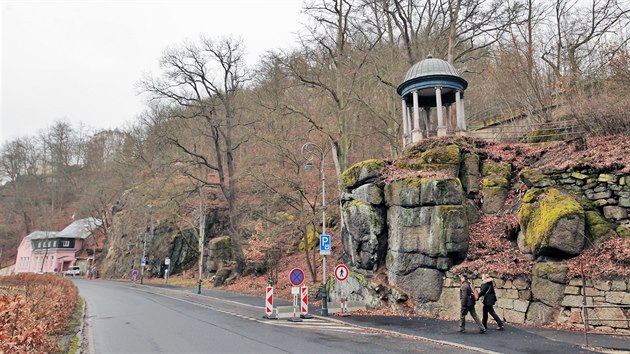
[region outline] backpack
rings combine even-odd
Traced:
[[[479,299],[479,294],[476,288],[469,282],[469,284],[471,291],[471,297],[473,300],[474,301],[478,301]]]

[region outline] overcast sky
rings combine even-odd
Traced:
[[[255,64],[257,58],[267,50],[280,48],[287,49],[293,45],[301,22],[300,11],[303,0],[207,0],[133,1],[121,0],[99,1],[56,1],[0,0],[1,27],[0,145],[17,137],[35,134],[58,120],[70,121],[76,128],[80,122],[95,129],[123,127],[143,111],[143,104],[134,86],[144,73],[157,73],[158,60],[165,47],[182,43],[186,39],[195,40],[201,35],[216,37],[231,35],[242,38],[245,43],[249,65]]]

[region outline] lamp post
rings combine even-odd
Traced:
[[[326,235],[326,210],[325,187],[326,181],[324,169],[324,151],[317,145],[308,141],[302,146],[301,151],[302,156],[307,160],[305,167],[306,170],[313,170],[314,166],[312,162],[313,157],[318,153],[320,160],[320,169],[322,184],[322,235]],[[321,316],[328,316],[328,307],[327,300],[328,300],[326,284],[326,255],[322,253],[322,307]]]
[[[140,284],[143,284],[144,273],[144,269],[146,265],[146,231],[142,234],[144,235],[143,240],[143,250],[141,262],[141,271]],[[154,229],[153,218],[152,213],[151,206],[149,206],[150,212],[150,228],[151,240],[153,239]]]

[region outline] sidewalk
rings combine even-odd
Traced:
[[[515,353],[583,353],[599,352],[616,353],[630,353],[630,337],[589,334],[589,351],[583,348],[585,342],[583,332],[562,330],[506,324],[505,331],[496,331],[494,321],[490,318],[488,333],[480,334],[474,322],[467,322],[466,333],[457,332],[459,322],[415,317],[395,316],[376,316],[356,315],[345,317],[334,316],[322,317],[320,307],[310,306],[310,313],[318,318],[347,323],[352,325],[386,331],[394,335],[398,334],[415,337],[420,340],[444,342],[482,352]],[[202,295],[209,296],[240,303],[260,307],[260,317],[264,316],[264,298],[237,294],[219,290],[202,289]],[[144,284],[152,286],[174,289],[196,294],[197,288],[186,288],[160,284]],[[275,299],[274,306],[282,306],[291,305],[288,301]]]

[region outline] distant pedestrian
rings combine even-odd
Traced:
[[[488,314],[490,314],[497,324],[497,330],[504,330],[504,324],[500,317],[496,313],[493,307],[497,300],[494,285],[493,278],[486,274],[482,274],[482,283],[479,294],[480,297],[483,296],[482,325],[487,329]]]
[[[461,282],[460,293],[461,308],[460,315],[460,321],[459,332],[465,332],[466,315],[470,313],[476,323],[479,327],[480,333],[484,333],[487,331],[481,322],[474,308],[476,300],[474,297],[472,289],[472,284],[468,280],[467,275],[461,273],[460,278]]]

